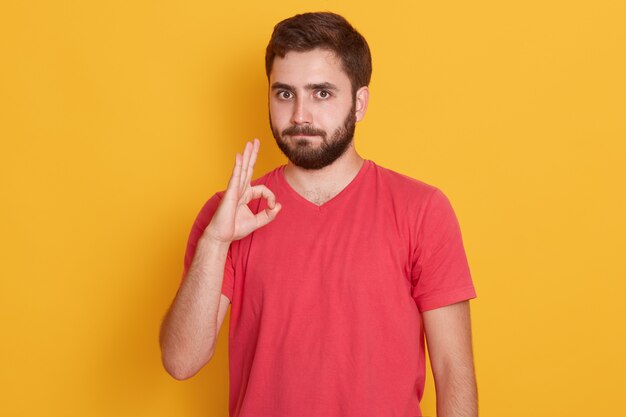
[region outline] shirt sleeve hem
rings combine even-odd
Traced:
[[[418,304],[419,310],[422,312],[442,307],[466,300],[473,299],[477,297],[474,287],[470,286],[435,295],[422,300]]]
[[[230,289],[223,288],[221,292],[221,294],[228,298],[232,303],[232,295],[233,291]]]

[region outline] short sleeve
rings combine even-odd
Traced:
[[[215,193],[204,205],[197,216],[194,222],[188,238],[184,260],[184,269],[181,284],[189,269],[194,257],[198,242],[208,224],[209,224],[221,200],[223,193]],[[234,285],[234,270],[232,264],[232,249],[229,248],[225,266],[223,282],[222,283],[222,294],[232,300]]]
[[[463,244],[459,223],[452,207],[447,197],[438,189],[431,193],[429,201],[425,205],[418,224],[417,239],[418,243],[417,248],[413,255],[412,276],[412,295],[420,311],[426,311],[469,299],[475,298],[476,294],[473,284]]]

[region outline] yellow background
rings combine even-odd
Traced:
[[[0,8],[0,318],[0,416],[227,416],[227,341],[223,330],[214,361],[189,382],[175,382],[161,367],[157,338],[160,321],[178,286],[187,234],[203,201],[226,184],[235,152],[254,136],[263,140],[257,176],[284,161],[271,137],[267,122],[264,49],[275,22],[298,12],[330,9],[345,15],[368,39],[375,60],[368,117],[357,128],[357,148],[365,158],[440,187],[450,198],[458,216],[479,298],[472,303],[476,363],[482,416],[609,416],[622,412],[626,370],[625,243],[626,116],[626,3],[622,1],[515,1],[375,2],[277,1],[267,2],[149,1],[2,1]],[[430,378],[423,404],[424,415],[435,416],[434,391]]]

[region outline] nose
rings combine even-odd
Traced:
[[[294,125],[305,124],[312,124],[312,115],[304,99],[299,97],[295,101],[291,121]]]

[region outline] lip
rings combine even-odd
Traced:
[[[296,134],[294,135],[290,135],[291,137],[296,138],[306,138],[319,137],[319,135],[312,135],[300,134]]]

